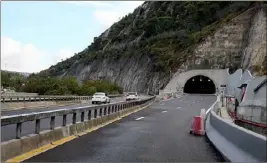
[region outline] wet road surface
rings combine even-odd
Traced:
[[[85,135],[64,144],[24,161],[27,162],[111,162],[162,162],[197,161],[195,162],[204,161],[212,162],[219,161],[223,161],[222,157],[216,152],[206,140],[205,137],[198,137],[189,134],[190,123],[192,116],[199,115],[202,108],[208,109],[216,100],[216,96],[208,96],[190,95],[181,98],[158,102],[143,110],[133,114],[118,121]]]

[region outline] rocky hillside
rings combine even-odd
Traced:
[[[156,93],[166,85],[174,73],[178,71],[185,71],[190,69],[211,68],[224,68],[228,67],[236,69],[242,66],[252,68],[256,65],[262,64],[265,57],[259,57],[258,53],[266,53],[264,50],[251,53],[249,51],[251,47],[256,46],[266,47],[266,32],[265,35],[265,45],[258,45],[258,41],[263,41],[264,37],[258,37],[248,42],[248,38],[259,35],[259,31],[264,28],[261,21],[265,18],[266,7],[264,10],[262,3],[248,2],[191,2],[187,1],[173,2],[169,1],[167,2],[146,2],[129,14],[113,25],[99,36],[94,38],[94,42],[81,52],[77,53],[72,57],[53,66],[39,74],[43,76],[75,76],[79,82],[85,81],[91,79],[103,79],[118,83],[122,87],[127,91],[135,91],[147,93]],[[264,69],[260,66],[256,66],[259,72]],[[250,30],[253,24],[258,26]],[[247,49],[244,56],[244,49]],[[245,13],[245,16],[239,16]]]

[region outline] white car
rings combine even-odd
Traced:
[[[101,92],[97,92],[93,95],[92,100],[92,104],[105,103],[110,103],[110,99],[106,94],[106,93]]]
[[[140,99],[138,93],[136,92],[129,92],[126,97],[126,101],[135,100],[139,100]]]

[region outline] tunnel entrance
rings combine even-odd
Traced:
[[[213,81],[209,78],[208,77],[199,75],[200,76],[195,76],[191,78],[185,83],[184,88],[184,93],[197,94],[215,94],[216,92],[216,87]]]

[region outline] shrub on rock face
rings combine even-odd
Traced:
[[[122,92],[120,87],[116,84],[106,81],[100,81],[102,80],[97,81],[91,80],[87,81],[80,85],[79,85],[77,81],[74,77],[69,77],[71,76],[61,78],[51,77],[42,77],[37,75],[33,75],[28,78],[24,87],[23,86],[23,91],[26,92],[33,93],[37,93],[40,95],[81,95],[88,96],[92,95],[97,91],[101,92],[105,92],[110,94],[113,93],[113,94],[120,93]]]

